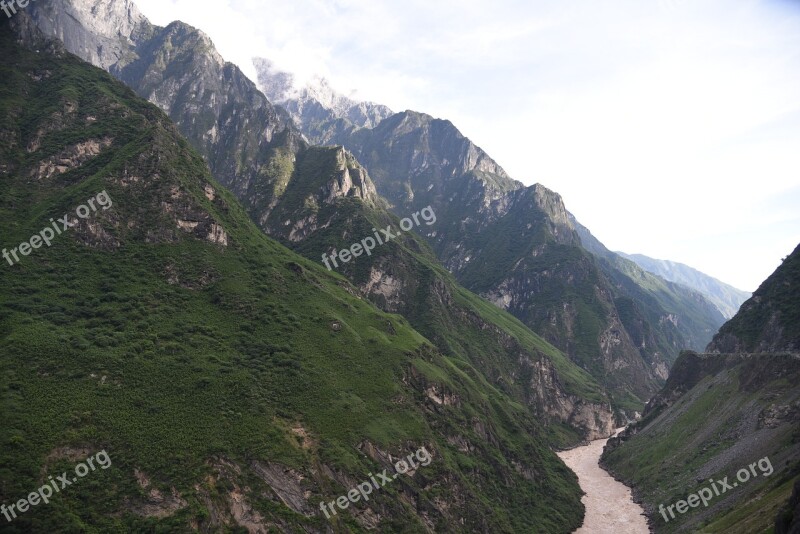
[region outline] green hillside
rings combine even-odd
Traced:
[[[566,446],[588,438],[605,437],[615,428],[608,399],[599,385],[592,377],[515,318],[460,286],[451,274],[440,265],[426,242],[415,232],[401,232],[396,238],[346,263],[337,263],[335,270],[345,276],[381,309],[401,314],[442,352],[458,357],[480,369],[495,386],[531,408],[536,417],[561,429],[571,427],[566,434],[553,435],[555,445]],[[280,198],[270,197],[251,207],[253,218],[261,221],[266,232],[312,260],[318,261],[333,250],[346,250],[366,236],[373,236],[376,228],[400,230],[401,220],[388,212],[376,194],[363,193],[375,190],[368,176],[351,155],[339,148],[312,147],[298,152],[295,164],[287,168],[287,186]],[[341,182],[343,173],[357,177],[349,191],[340,191],[339,197],[329,198],[328,192]],[[594,411],[603,423],[577,421],[577,414],[585,408]],[[556,384],[548,384],[541,370],[554,372]],[[429,225],[421,221],[417,231],[422,232],[437,225],[432,217]],[[575,404],[576,408],[564,410],[562,404]]]
[[[0,432],[0,502],[14,502],[96,451],[107,450],[113,464],[0,528],[7,532],[240,531],[245,524],[257,524],[265,530],[362,531],[375,523],[382,532],[462,531],[521,532],[566,532],[580,524],[582,511],[576,479],[546,446],[547,433],[526,408],[489,382],[469,361],[440,352],[399,316],[383,313],[353,293],[347,282],[262,235],[233,197],[214,182],[203,161],[178,134],[165,115],[107,75],[62,52],[32,51],[19,47],[3,22],[0,26],[0,204],[2,247],[14,248],[104,190],[114,203],[108,210],[100,210],[12,266],[0,268],[2,314],[0,318],[2,425]],[[402,456],[423,446],[432,452],[431,464],[383,489],[367,506],[360,502],[330,522],[319,512],[319,502],[335,499],[374,472],[390,467],[387,455]],[[431,391],[446,392],[448,403],[436,403]]]
[[[683,353],[673,367],[665,387],[649,403],[643,419],[630,427],[618,440],[612,439],[603,456],[603,462],[630,485],[642,500],[656,532],[678,532],[737,533],[770,532],[800,473],[800,357],[797,351],[797,326],[796,303],[800,297],[800,272],[797,261],[800,249],[796,249],[720,331],[708,348],[708,354]],[[738,485],[713,499],[707,507],[697,507],[675,518],[663,517],[659,505],[668,506],[702,489],[711,478],[719,480],[726,476]],[[772,467],[772,471],[743,481],[738,473],[759,461]]]

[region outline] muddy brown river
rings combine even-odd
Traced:
[[[599,460],[607,439],[593,441],[588,445],[558,453],[558,455],[577,475],[582,489],[586,494],[582,499],[586,512],[583,525],[572,534],[603,534],[612,532],[616,534],[646,534],[650,533],[642,508],[632,500],[631,489],[613,478],[599,466]]]

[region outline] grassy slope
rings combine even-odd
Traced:
[[[105,75],[71,58],[57,59],[16,47],[4,27],[0,29],[0,112],[4,137],[0,157],[12,170],[0,182],[3,245],[15,246],[43,227],[49,217],[67,213],[104,188],[114,201],[114,208],[97,220],[121,245],[109,250],[83,245],[72,235],[61,236],[51,248],[37,250],[16,267],[0,269],[3,305],[0,326],[3,425],[0,431],[0,501],[11,502],[40,484],[44,473],[59,473],[76,462],[46,459],[55,448],[67,446],[109,450],[114,467],[90,476],[52,502],[5,526],[7,531],[62,531],[185,530],[189,519],[207,520],[209,513],[193,487],[208,475],[212,458],[225,458],[244,466],[256,458],[304,470],[322,463],[359,481],[377,465],[355,449],[363,439],[396,451],[406,444],[429,443],[438,456],[418,479],[388,489],[376,503],[387,516],[384,531],[418,531],[423,527],[413,508],[392,496],[407,490],[429,511],[435,498],[451,500],[456,487],[463,501],[452,501],[469,525],[485,524],[494,531],[565,532],[581,520],[576,480],[544,445],[540,426],[466,362],[439,354],[400,317],[383,314],[339,286],[343,283],[259,233],[232,197],[217,187],[217,201],[206,200],[202,187],[213,182],[201,159],[177,136],[163,114]],[[27,178],[27,168],[68,145],[105,134],[115,138],[112,148],[77,169],[43,183]],[[176,186],[186,202],[222,225],[231,239],[227,249],[180,233],[162,207]],[[126,503],[144,498],[132,474],[135,467],[150,475],[164,493],[174,486],[190,503],[173,517],[158,520],[130,514]],[[325,520],[297,515],[269,498],[266,485],[250,478],[252,504],[265,518],[286,524],[322,528]],[[420,391],[403,383],[412,368],[430,383],[446,383],[462,402],[457,406],[431,409]],[[31,154],[20,148],[68,102],[77,105],[77,118],[45,135],[40,150]],[[347,488],[329,480],[316,482],[311,500],[334,497]],[[304,450],[288,429],[300,422],[319,445]],[[476,446],[471,454],[461,454],[444,440],[447,435],[463,435]],[[512,457],[531,467],[537,477],[527,481],[509,467]],[[126,174],[144,179],[136,185],[121,186],[119,178]],[[490,430],[491,444],[474,430],[476,420]],[[220,499],[229,487],[212,485],[209,491]],[[361,529],[347,515],[338,528]],[[436,524],[443,531],[457,528],[439,517]],[[89,116],[99,119],[89,127],[83,119]],[[32,74],[46,78],[34,84]]]
[[[602,460],[618,475],[633,487],[643,500],[657,532],[762,532],[774,522],[777,511],[791,493],[791,479],[798,474],[800,458],[800,433],[790,420],[785,420],[774,429],[766,427],[759,418],[763,410],[772,406],[792,405],[800,399],[797,383],[800,378],[800,363],[789,363],[788,356],[763,355],[707,375],[668,407],[651,412],[635,426],[636,433],[617,447],[608,448]],[[733,481],[737,470],[768,455],[774,468],[773,475],[751,480],[724,497],[713,500],[708,509],[698,508],[666,523],[656,510],[659,504],[669,505],[706,486],[709,478],[719,479],[728,475]],[[756,388],[751,380],[755,375],[759,381]],[[682,366],[680,358],[675,367]]]
[[[415,329],[427,337],[442,351],[470,363],[487,375],[497,387],[523,402],[531,397],[526,372],[518,360],[523,352],[533,359],[547,359],[554,365],[565,392],[592,403],[609,403],[599,384],[592,377],[510,314],[496,307],[460,286],[452,275],[441,266],[424,240],[413,233],[406,233],[397,240],[377,247],[369,257],[363,256],[346,264],[340,264],[338,270],[359,286],[367,284],[374,269],[386,272],[406,286],[402,294],[402,303],[399,310]],[[271,233],[280,235],[285,232],[285,220],[295,221],[314,216],[319,227],[302,241],[294,242],[284,238],[284,243],[313,260],[320,258],[322,253],[343,249],[373,233],[372,228],[399,227],[399,220],[380,206],[374,206],[352,198],[339,199],[334,203],[308,202],[333,175],[332,156],[337,150],[332,148],[313,148],[299,155],[297,166],[287,189],[269,218],[267,226]],[[554,445],[566,446],[581,440],[580,434],[573,433],[554,435]],[[388,303],[373,295],[378,306],[387,307]]]
[[[659,347],[664,347],[666,360],[671,364],[681,349],[702,351],[724,321],[722,314],[698,293],[685,287],[664,280],[638,267],[634,262],[615,255],[610,259],[603,258],[600,262],[608,264],[607,272],[613,281],[628,298],[632,298],[652,325],[658,324],[665,313],[674,314],[678,319],[677,332],[652,330],[653,335],[657,338]],[[681,343],[676,333],[680,333],[686,344]]]
[[[800,472],[800,431],[797,424],[800,399],[800,356],[783,354],[700,355],[685,352],[676,362],[666,386],[652,402],[646,417],[634,426],[631,437],[608,448],[603,459],[613,470],[632,484],[649,508],[657,531],[760,532],[770,531],[779,509],[791,494],[793,480]],[[723,326],[708,349],[718,351],[731,345],[753,351],[763,342],[768,347],[789,348],[797,346],[797,301],[800,276],[800,251],[798,247],[731,320]],[[709,477],[733,476],[739,469],[767,455],[776,471],[769,477],[750,481],[716,501],[707,509],[695,510],[668,524],[653,510],[656,505],[672,503],[695,490]]]

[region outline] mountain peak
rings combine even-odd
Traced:
[[[154,27],[139,10],[132,0],[90,0],[86,1],[64,0],[53,0],[49,2],[40,2],[36,9],[30,11],[37,25],[46,35],[56,35],[65,45],[68,50],[77,51],[79,56],[107,70],[126,56],[129,47],[138,40],[153,32]]]
[[[288,72],[282,71],[269,59],[255,57],[253,63],[257,72],[259,88],[273,103],[279,104],[286,108],[301,128],[312,124],[333,123],[337,121],[345,121],[348,125],[360,128],[371,128],[393,114],[392,110],[385,106],[369,102],[357,101],[336,91],[326,78],[317,75],[304,85],[300,85],[295,76]],[[312,139],[312,141],[327,142],[329,139]]]
[[[270,59],[255,57],[251,60],[257,71],[259,88],[272,103],[281,104],[296,95],[298,91],[296,84],[296,80],[293,74],[279,70]]]

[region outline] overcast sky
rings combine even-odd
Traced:
[[[145,15],[160,26],[178,18],[209,33],[223,56],[255,79],[250,57],[263,56],[303,79],[322,74],[342,93],[388,105],[396,111],[412,109],[450,120],[517,179],[527,184],[541,183],[563,195],[567,206],[608,248],[686,263],[742,289],[753,291],[800,242],[800,0],[491,0],[177,0],[135,0]]]

